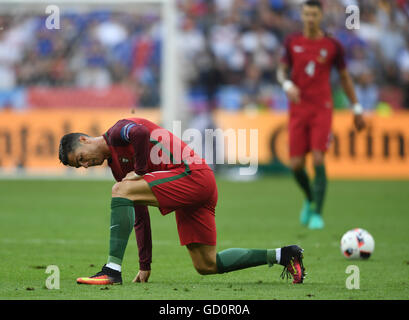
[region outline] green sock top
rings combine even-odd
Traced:
[[[125,198],[117,197],[115,197],[111,199],[111,209],[122,206],[133,206],[133,201],[129,199]]]

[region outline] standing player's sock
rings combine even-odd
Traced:
[[[327,180],[326,174],[325,165],[318,165],[320,166],[315,166],[315,177],[313,185],[313,195],[315,202],[315,213],[321,214],[326,190]]]
[[[130,234],[133,228],[135,220],[135,214],[134,210],[133,201],[125,198],[116,197],[111,199],[111,216],[110,237],[110,241],[108,262],[107,266],[111,265],[115,269],[119,271],[118,268],[122,263],[123,258]]]
[[[271,266],[276,263],[280,262],[281,249],[252,249],[234,248],[229,249],[217,253],[216,258],[218,273],[223,273],[267,264]]]
[[[313,195],[311,190],[310,181],[310,180],[307,173],[306,173],[305,169],[294,170],[293,173],[295,179],[303,191],[305,195],[307,200],[311,203],[313,200]]]

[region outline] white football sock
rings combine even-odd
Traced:
[[[106,264],[106,268],[107,267],[114,270],[121,272],[121,265],[111,262],[110,262]]]
[[[277,248],[276,250],[275,248],[276,254],[276,259],[278,264],[280,264],[281,256],[281,248]]]

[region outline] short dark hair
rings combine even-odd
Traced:
[[[63,136],[60,141],[59,150],[59,159],[64,165],[68,165],[68,155],[78,147],[79,143],[79,138],[80,136],[84,136],[88,137],[88,135],[83,133],[70,133]]]
[[[303,5],[308,6],[317,7],[321,10],[323,10],[323,8],[322,3],[318,0],[308,0],[304,2]]]

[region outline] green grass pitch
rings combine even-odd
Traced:
[[[330,181],[325,206],[326,229],[312,232],[298,224],[298,215],[302,202],[302,196],[292,179],[285,177],[267,177],[256,181],[239,183],[218,179],[219,199],[216,215],[219,251],[231,247],[258,248],[275,248],[290,244],[299,244],[304,248],[305,264],[308,274],[304,284],[294,285],[280,278],[282,267],[277,265],[272,267],[262,266],[221,275],[203,276],[196,273],[186,249],[179,245],[174,215],[162,216],[156,208],[150,208],[153,240],[153,253],[152,274],[149,283],[135,284],[131,282],[138,270],[138,256],[134,233],[131,234],[123,265],[123,286],[95,286],[77,285],[75,279],[80,276],[88,276],[98,272],[107,259],[110,212],[110,192],[113,181],[62,181],[6,180],[0,181],[0,299],[227,299],[231,300],[252,299],[409,299],[409,181]],[[368,261],[349,261],[341,255],[339,247],[340,238],[344,232],[355,227],[362,227],[371,232],[375,240],[375,253]],[[60,290],[48,290],[45,285],[48,276],[45,272],[47,265],[58,265],[60,272]],[[360,290],[346,289],[347,265],[358,265],[360,273]]]

